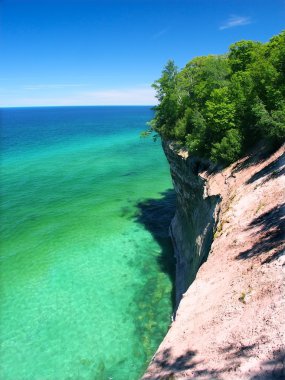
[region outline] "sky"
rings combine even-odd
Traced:
[[[0,0],[0,107],[82,105],[151,105],[156,103],[155,95],[151,85],[159,77],[164,66],[169,59],[173,59],[180,69],[195,56],[226,53],[230,44],[243,39],[265,42],[285,28],[285,0],[38,0]]]

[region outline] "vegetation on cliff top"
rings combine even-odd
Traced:
[[[215,162],[231,163],[241,156],[247,149],[258,141],[263,139],[270,145],[277,145],[284,141],[285,133],[285,30],[265,43],[250,41],[240,41],[231,45],[227,54],[223,55],[211,55],[194,58],[179,72],[173,61],[167,63],[160,78],[153,84],[159,104],[154,107],[155,117],[150,123],[150,130],[158,132],[163,138],[175,140],[186,146],[190,153],[200,156],[209,158]]]

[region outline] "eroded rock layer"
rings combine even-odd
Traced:
[[[185,151],[175,149],[175,145],[167,142],[163,142],[163,148],[169,163],[173,184],[177,199],[175,216],[170,227],[170,234],[172,239],[176,260],[176,303],[178,304],[183,294],[194,280],[199,267],[207,258],[212,243],[219,207],[220,195],[210,195],[207,193],[206,180],[199,176],[198,172],[203,170],[209,166],[208,162],[203,162],[194,158],[189,158]]]

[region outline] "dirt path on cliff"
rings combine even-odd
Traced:
[[[262,152],[257,156],[248,156],[218,174],[201,173],[207,180],[207,192],[209,196],[220,194],[222,198],[219,221],[208,260],[201,267],[194,282],[185,293],[179,306],[175,320],[153,359],[143,379],[199,379],[203,380],[268,379],[285,379],[285,334],[284,271],[284,226],[285,220],[284,199],[285,179],[284,175],[285,165],[284,146],[267,159]]]

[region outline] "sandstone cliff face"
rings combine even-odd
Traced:
[[[187,157],[186,151],[177,152],[172,145],[164,142],[163,147],[170,164],[171,172],[178,199],[177,211],[170,228],[177,260],[177,283],[178,301],[183,293],[176,315],[176,318],[153,358],[143,379],[199,379],[203,380],[278,379],[285,378],[285,323],[284,270],[285,266],[284,253],[284,228],[285,220],[284,197],[285,181],[284,177],[285,163],[284,146],[270,156],[265,156],[262,150],[237,162],[226,169],[212,174],[207,171],[206,164]]]
[[[207,193],[206,180],[198,176],[198,172],[208,166],[206,162],[202,162],[194,158],[188,158],[186,152],[176,150],[174,145],[168,142],[163,141],[162,145],[169,164],[174,188],[177,198],[177,202],[176,213],[170,227],[170,234],[172,239],[176,261],[176,304],[178,305],[183,294],[195,278],[197,272],[201,264],[207,259],[213,239],[219,208],[220,196],[216,195],[211,196]]]

